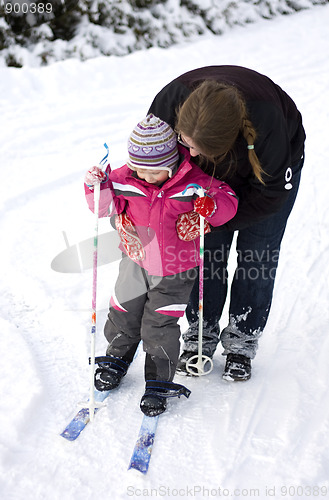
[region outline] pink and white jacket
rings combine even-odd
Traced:
[[[183,193],[188,184],[198,184],[216,201],[216,208],[213,214],[205,219],[213,226],[219,226],[233,218],[237,211],[238,201],[234,192],[226,183],[210,177],[191,161],[190,153],[184,148],[179,147],[180,153],[184,155],[184,159],[178,168],[177,172],[160,187],[148,183],[138,178],[135,173],[126,165],[113,171],[107,166],[108,181],[101,185],[99,209],[99,216],[104,217],[125,212],[134,224],[145,251],[145,259],[139,263],[149,274],[157,276],[167,276],[183,272],[194,267],[199,264],[199,238],[192,241],[182,241],[178,236],[176,228],[177,219],[180,214],[194,210],[194,201],[197,197],[195,188],[189,188]],[[93,192],[85,185],[86,200],[90,208],[93,212]]]

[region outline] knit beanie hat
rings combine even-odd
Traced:
[[[137,168],[144,169],[167,170],[170,178],[172,175],[172,171],[177,164],[179,156],[178,152],[176,135],[171,127],[165,122],[156,117],[152,114],[150,114],[136,125],[128,140],[128,151],[129,157],[127,164],[133,171]]]

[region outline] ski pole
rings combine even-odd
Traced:
[[[208,374],[213,370],[213,362],[211,358],[203,354],[203,307],[204,285],[204,217],[199,214],[200,226],[200,247],[199,270],[199,308],[198,341],[198,354],[189,359],[186,364],[186,369],[191,375],[200,376]],[[204,191],[202,187],[197,184],[190,184],[184,189],[183,194],[190,187],[195,188],[198,196],[203,197],[204,195]]]
[[[94,235],[93,258],[93,276],[92,293],[91,336],[90,374],[90,392],[88,405],[90,421],[93,421],[94,415],[94,410],[100,406],[100,404],[95,402],[94,389],[95,356],[96,319],[96,307],[97,285],[97,270],[98,248],[98,229],[99,211],[100,189],[100,182],[94,186],[94,210],[95,220]],[[103,167],[105,164],[109,154],[109,150],[106,142],[104,145],[107,151],[107,153],[104,158],[100,161],[99,166]]]

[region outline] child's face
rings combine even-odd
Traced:
[[[137,176],[141,179],[151,184],[159,186],[160,185],[168,179],[169,175],[168,171],[166,170],[158,170],[140,169],[136,169]]]

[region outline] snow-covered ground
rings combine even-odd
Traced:
[[[2,500],[45,500],[155,498],[306,498],[329,497],[329,367],[328,252],[329,242],[328,197],[329,9],[329,4],[294,15],[260,22],[247,28],[236,28],[222,37],[203,37],[197,43],[180,45],[172,48],[141,51],[125,57],[98,58],[82,63],[72,59],[43,68],[0,68],[1,138],[1,203],[0,388],[0,454],[1,458],[0,493]],[[284,239],[271,315],[255,361],[251,381],[240,385],[224,382],[220,377],[224,362],[220,347],[214,359],[215,368],[209,376],[198,379],[175,377],[193,391],[189,400],[174,400],[160,420],[148,476],[138,477],[127,468],[142,416],[138,406],[144,388],[142,351],[138,356],[118,391],[74,444],[58,436],[75,410],[75,404],[87,396],[89,383],[90,319],[92,272],[64,274],[54,272],[50,266],[52,259],[65,248],[63,230],[70,245],[93,235],[94,220],[85,203],[82,186],[85,170],[103,157],[103,142],[109,143],[112,167],[122,166],[126,157],[126,138],[137,121],[144,116],[155,93],[178,74],[196,67],[214,64],[240,64],[267,74],[291,94],[302,112],[307,133],[306,161],[299,196]],[[102,354],[105,346],[102,329],[117,270],[117,262],[98,268],[98,309],[97,354]],[[107,232],[109,222],[102,219],[99,232]]]

